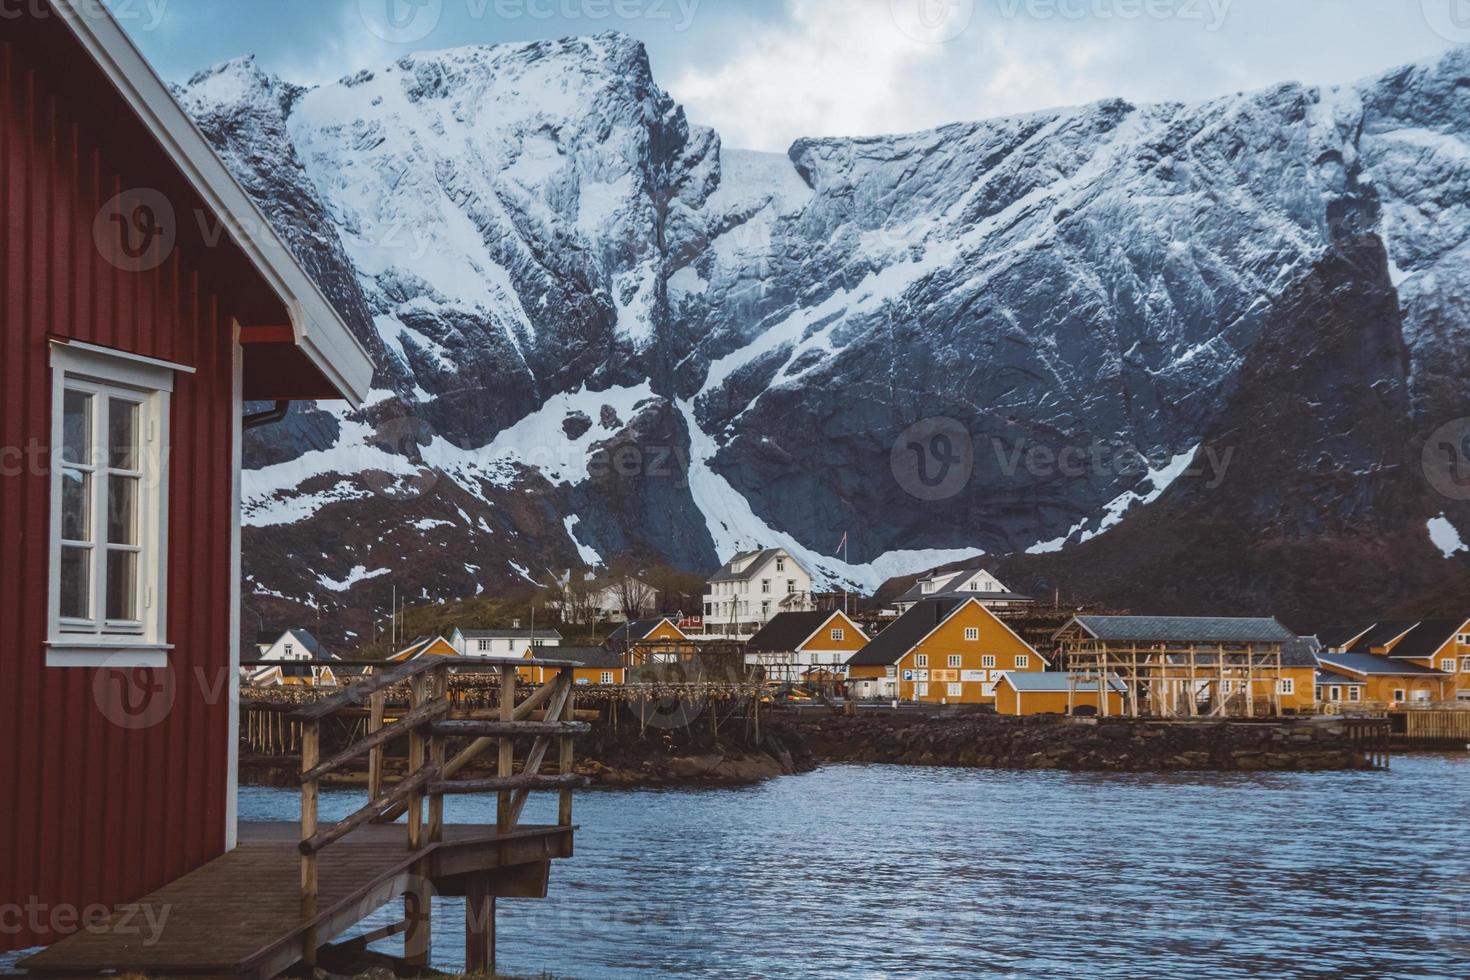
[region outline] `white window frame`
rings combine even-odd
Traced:
[[[614,672],[610,670],[603,670],[600,674],[600,683],[604,685],[610,685],[614,683]]]
[[[956,654],[952,654],[947,656],[947,666],[950,668],[958,668],[962,666],[962,655]]]
[[[981,660],[981,668],[996,668],[996,659],[995,655],[982,655]]]
[[[947,697],[963,697],[963,685],[959,682],[947,682]]]
[[[1015,668],[1019,670],[1029,669],[1029,655],[1021,654],[1023,655],[1015,655],[1014,660]]]
[[[966,627],[964,630],[964,639],[967,641],[979,641],[979,627]]]
[[[915,664],[916,668],[928,668],[928,654],[917,654],[915,658]]]
[[[1358,686],[1355,685],[1348,688],[1348,700],[1351,702],[1357,702],[1361,701],[1362,689]]]
[[[1441,661],[1441,669],[1447,673],[1456,673],[1457,663],[1456,658],[1448,658]]]
[[[1294,678],[1284,677],[1278,678],[1277,685],[1277,693],[1283,695],[1294,695]]]
[[[1328,689],[1329,695],[1329,701],[1336,703],[1342,702],[1342,685],[1330,685]]]
[[[52,373],[51,414],[50,520],[48,547],[48,632],[45,663],[52,667],[162,668],[168,665],[167,616],[170,406],[176,372],[193,373],[194,368],[84,343],[53,341],[49,350]],[[139,491],[137,525],[139,620],[111,623],[105,618],[106,574],[106,436],[100,438],[103,402],[114,396],[138,402]],[[93,468],[92,531],[93,556],[89,583],[94,615],[86,620],[60,617],[62,458],[65,392],[70,389],[87,391],[93,398],[91,459],[85,462]]]
[[[929,683],[926,681],[915,681],[915,697],[926,697],[929,693]]]
[[[843,642],[845,639],[845,628],[833,628],[830,633],[831,640],[834,642]]]
[[[1407,697],[1407,689],[1393,689],[1392,693],[1394,702],[1399,703],[1406,701]]]

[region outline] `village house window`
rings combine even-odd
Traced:
[[[1405,689],[1393,689],[1393,700],[1397,702],[1401,702],[1405,700]]]
[[[949,668],[956,668],[960,667],[962,663],[962,659],[961,655],[952,655],[947,656],[947,664]]]
[[[1349,688],[1348,695],[1348,700],[1351,702],[1356,702],[1361,700],[1361,689],[1355,686]]]
[[[1337,702],[1341,701],[1341,687],[1334,685],[1329,688],[1329,700],[1333,702]]]
[[[604,685],[609,685],[613,683],[613,678],[614,676],[612,671],[602,671],[600,675],[600,683]]]
[[[897,669],[896,665],[888,665],[885,669],[885,676],[889,678],[893,678],[897,676]]]
[[[996,657],[993,655],[983,655],[981,659],[981,668],[994,668],[996,665]]]
[[[842,628],[833,628],[830,633],[831,640],[835,642],[842,642],[845,638],[845,630]]]
[[[294,645],[288,642],[284,647],[284,654],[287,659],[294,657]]]
[[[962,697],[962,683],[951,682],[947,684],[947,695],[950,697]]]
[[[1014,659],[1015,667],[1018,669],[1025,669],[1029,668],[1029,655],[1016,655]]]
[[[788,594],[794,594],[797,590],[796,584],[795,580],[787,579],[787,588],[786,590]]]
[[[771,591],[771,580],[767,579],[763,579],[761,582],[761,592],[768,595]]]
[[[175,371],[192,369],[79,343],[55,344],[50,351],[53,374],[48,666],[162,667],[167,664],[166,614],[168,451],[168,410]]]
[[[489,652],[492,648],[492,641],[488,639],[481,639],[477,641],[477,649],[482,652]]]
[[[1470,673],[1470,656],[1461,658],[1461,671],[1464,672]]]
[[[1441,669],[1448,673],[1456,673],[1456,659],[1451,658],[1441,661]]]
[[[1470,633],[1465,634],[1460,634],[1457,638],[1459,645],[1470,646]]]
[[[926,682],[916,682],[915,687],[915,697],[926,697],[929,693],[929,684]]]
[[[916,667],[920,668],[924,668],[928,667],[928,656],[925,654],[918,654],[915,659]]]
[[[1320,684],[1314,687],[1314,694],[1315,700],[1319,701],[1319,702],[1323,700],[1323,688]]]
[[[786,567],[784,558],[777,557],[775,565],[777,572],[784,572]]]
[[[1294,678],[1279,678],[1277,686],[1278,693],[1284,695],[1294,695]]]
[[[976,627],[967,627],[964,631],[964,639],[967,641],[979,641],[979,629]]]
[[[933,592],[934,583],[931,581],[926,581],[922,583],[921,592],[926,594]]]

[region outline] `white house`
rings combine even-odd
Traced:
[[[811,574],[788,552],[780,547],[738,553],[708,580],[704,600],[705,632],[734,635],[752,635],[780,612],[800,612],[813,610]]]
[[[284,684],[304,684],[318,686],[334,686],[337,682],[333,671],[326,666],[301,664],[301,661],[334,659],[310,631],[294,628],[283,631],[273,641],[266,635],[258,636],[256,660],[273,661],[273,664],[242,667],[240,672],[244,680],[253,686],[276,686]]]
[[[284,631],[272,641],[258,643],[259,655],[256,659],[278,661],[288,661],[322,659],[330,659],[329,654],[312,633],[304,629],[295,628]]]
[[[555,630],[495,629],[455,629],[448,639],[459,656],[501,657],[505,656],[524,657],[532,646],[559,646],[562,642],[562,635]]]
[[[937,598],[976,598],[981,604],[991,608],[1003,608],[1033,602],[1030,597],[1011,591],[979,563],[971,563],[959,569],[945,572],[931,571],[920,576],[911,588],[894,601],[895,615],[901,615],[921,600]]]

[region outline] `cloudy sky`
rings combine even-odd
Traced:
[[[182,82],[194,71],[240,54],[254,53],[265,68],[295,81],[315,84],[388,62],[409,51],[620,30],[646,42],[657,81],[686,107],[692,120],[718,128],[727,145],[783,151],[795,137],[893,132],[1116,96],[1136,101],[1191,100],[1293,80],[1330,83],[1356,79],[1401,63],[1433,59],[1452,44],[1470,42],[1470,0],[247,0],[107,0],[166,79]]]

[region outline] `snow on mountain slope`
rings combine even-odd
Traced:
[[[725,149],[655,85],[640,44],[613,34],[420,54],[307,92],[266,76],[247,58],[201,74],[180,91],[184,102],[380,361],[374,401],[359,414],[306,406],[248,445],[246,553],[259,588],[295,596],[379,562],[403,522],[430,521],[431,547],[447,548],[472,571],[418,583],[431,594],[470,594],[549,569],[627,553],[704,570],[742,546],[780,543],[803,555],[824,582],[872,586],[886,576],[966,555],[1061,550],[1145,510],[1215,426],[1275,305],[1343,243],[1374,234],[1385,240],[1403,307],[1416,425],[1465,414],[1466,299],[1470,297],[1470,51],[1334,89],[1288,84],[1193,105],[1105,102],[882,138],[799,140],[785,156]],[[940,497],[905,489],[900,438],[916,421],[954,419],[972,472],[956,491]],[[854,563],[828,554],[846,531]],[[1076,472],[1057,462],[1080,452],[1089,462]],[[286,557],[312,551],[307,573]]]

